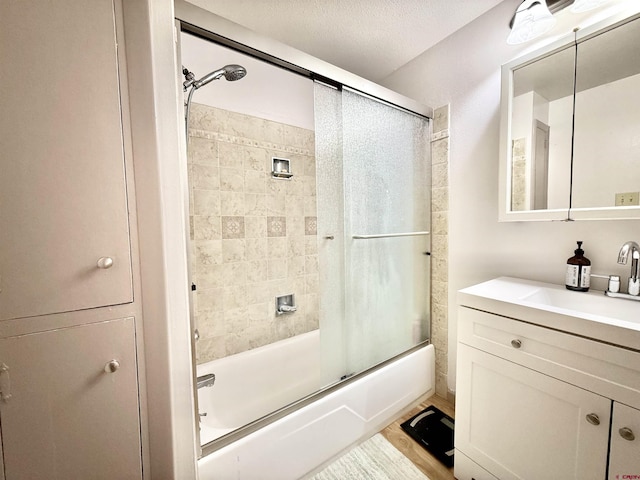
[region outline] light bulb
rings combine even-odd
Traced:
[[[547,32],[553,27],[556,21],[547,6],[545,0],[525,0],[517,9],[511,31],[507,39],[507,44],[514,45],[526,42]]]

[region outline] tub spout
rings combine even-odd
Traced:
[[[197,388],[199,389],[205,387],[210,387],[214,385],[215,381],[215,374],[208,374],[201,376],[197,377]]]

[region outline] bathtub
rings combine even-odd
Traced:
[[[208,362],[197,367],[197,375],[215,374],[215,385],[198,389],[198,408],[200,415],[200,436],[202,445],[285,406],[320,389],[320,339],[319,330],[313,331],[244,352]]]
[[[409,407],[435,392],[435,367],[434,346],[426,345],[360,377],[254,432],[203,457],[198,462],[199,480],[270,480],[295,480],[315,471],[337,455],[386,426]],[[206,444],[206,438],[215,438],[320,388],[319,333],[315,331],[244,353],[198,366],[198,376],[213,372],[216,376],[215,386],[199,389],[198,396],[200,413],[205,413],[201,435]]]

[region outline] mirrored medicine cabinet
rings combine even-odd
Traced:
[[[628,18],[614,18],[575,32],[570,39],[559,40],[502,66],[499,221],[610,219],[640,219],[640,13]]]

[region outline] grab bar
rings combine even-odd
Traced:
[[[210,387],[214,385],[215,381],[215,374],[208,374],[201,376],[197,377],[197,389],[199,389],[205,387]]]
[[[416,231],[418,232],[396,233],[387,234],[365,235],[353,235],[352,238],[355,239],[367,239],[384,238],[399,237],[410,236],[414,236],[429,235],[430,232],[426,231]]]

